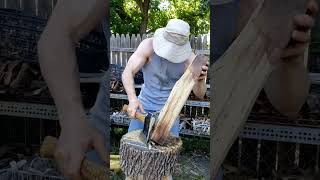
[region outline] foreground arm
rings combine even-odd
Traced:
[[[283,51],[280,60],[270,60],[274,63],[277,64],[276,69],[271,73],[269,78],[266,83],[265,88],[268,97],[273,105],[284,114],[291,117],[295,116],[305,101],[308,94],[309,85],[308,80],[308,76],[306,68],[304,65],[304,58],[300,58],[304,53],[310,39],[310,34],[307,32],[314,26],[314,17],[318,10],[318,4],[313,0],[309,0],[308,9],[309,15],[304,14],[300,14],[293,17],[294,25],[291,37],[291,41]],[[238,28],[237,32],[239,33],[245,25],[257,5],[260,2],[256,0],[240,0],[240,13],[237,26]]]
[[[51,94],[54,99],[58,111],[61,128],[61,132],[55,156],[58,161],[60,167],[65,175],[75,179],[79,179],[79,168],[85,152],[90,147],[95,147],[102,157],[103,160],[106,160],[106,153],[104,147],[104,141],[101,135],[95,130],[90,127],[87,121],[81,98],[79,76],[78,68],[76,60],[75,46],[81,38],[93,29],[102,19],[106,15],[107,9],[105,0],[70,0],[66,1],[60,0],[57,4],[39,41],[38,45],[39,61],[42,73],[50,90]]]

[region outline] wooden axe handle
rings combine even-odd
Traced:
[[[141,121],[142,122],[144,122],[146,117],[146,115],[136,111],[135,116],[135,118]],[[128,107],[129,106],[125,104],[122,109],[122,111],[127,113]]]
[[[97,164],[93,162],[88,160],[85,158],[82,163],[80,169],[82,177],[87,180],[104,180],[109,178],[108,175],[108,168]],[[43,157],[50,158],[54,157],[54,153],[57,145],[57,138],[49,136],[46,136],[44,140],[41,147],[40,151],[40,155]]]

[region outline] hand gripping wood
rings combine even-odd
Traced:
[[[274,66],[270,64],[269,60],[279,58],[281,50],[286,46],[289,41],[291,32],[293,28],[293,17],[298,14],[305,13],[306,7],[308,0],[263,0],[259,6],[253,14],[248,23],[238,37],[232,44],[226,52],[213,66],[212,74],[213,86],[213,96],[210,117],[212,118],[211,129],[211,179],[214,179],[224,159],[243,126],[260,91]]]

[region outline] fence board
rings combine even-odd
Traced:
[[[116,34],[117,35],[112,34],[110,38],[110,44],[111,52],[110,54],[111,64],[118,64],[122,66],[125,66],[128,60],[132,54],[136,49],[138,47],[142,40],[146,39],[148,36],[145,34],[142,35],[138,34],[136,35],[134,34],[130,36],[129,34],[120,34],[122,35]],[[209,47],[207,43],[208,42],[207,37],[207,35],[199,36],[195,37],[194,35],[191,35],[190,40],[191,46],[195,51],[195,52],[199,51],[205,55],[209,55]]]
[[[121,66],[125,66],[126,64],[126,52],[122,52],[124,51],[120,52],[120,62]],[[126,37],[123,33],[120,37],[120,47],[125,48],[126,48]]]
[[[52,0],[52,8],[53,10],[57,2],[57,0]]]
[[[116,34],[116,36],[115,41],[116,39],[115,43],[115,47],[120,48],[118,47],[122,47],[120,46],[121,38],[119,34]],[[116,64],[120,64],[120,52],[116,52],[115,55],[115,60]]]
[[[190,40],[190,42],[192,49],[195,49],[195,36],[193,35],[191,35]]]
[[[25,11],[23,12],[29,15],[36,15],[36,5],[35,0],[23,0],[21,6],[22,6],[22,10]]]
[[[20,5],[18,4],[20,4],[19,0],[6,0],[6,8],[11,9],[21,10],[20,9]]]
[[[38,14],[40,17],[47,18],[49,17],[52,11],[52,0],[39,0],[38,3]]]
[[[136,48],[136,36],[134,33],[131,37],[130,46],[132,48]]]
[[[111,50],[111,47],[115,47],[114,43],[115,45],[115,36],[113,33],[110,38],[110,48]],[[110,60],[110,64],[115,64],[114,61],[114,51],[110,50]]]
[[[4,1],[6,0],[0,0],[0,8],[4,8]]]

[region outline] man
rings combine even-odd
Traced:
[[[298,108],[301,107],[301,102],[305,101],[307,95],[308,83],[301,81],[307,74],[302,57],[299,62],[296,59],[304,54],[306,48],[311,38],[308,32],[314,25],[315,21],[314,19],[318,11],[318,3],[314,0],[310,0],[306,10],[306,14],[298,14],[293,18],[294,22],[294,26],[292,31],[290,43],[288,45],[282,52],[281,57],[278,61],[279,66],[272,72],[265,86],[265,91],[270,100],[277,109],[285,115],[292,117],[296,117]],[[211,63],[213,63],[223,54],[247,23],[253,12],[257,6],[261,1],[257,0],[211,0],[211,9],[214,13],[211,14],[211,33],[212,31],[211,41],[213,45],[211,51],[212,56]],[[220,174],[217,179],[221,179],[223,174]],[[271,60],[275,62],[278,60]]]
[[[141,42],[137,49],[129,59],[122,76],[122,81],[127,94],[129,102],[128,112],[132,119],[137,111],[144,112],[159,112],[162,108],[167,100],[173,87],[183,74],[186,69],[194,59],[195,55],[192,51],[189,40],[190,30],[189,24],[179,19],[171,19],[165,28],[157,29],[153,38],[147,38]],[[208,67],[208,63],[204,66],[202,66],[202,73],[198,78],[194,87],[193,91],[197,97],[202,98],[204,97],[206,90],[206,79]],[[134,85],[134,75],[141,69],[142,69],[144,81],[141,91],[137,98]],[[130,123],[128,132],[143,128],[143,123],[134,119]],[[172,127],[171,132],[174,136],[179,136],[179,120],[177,119]]]
[[[93,148],[97,151],[92,151],[87,154],[88,158],[98,163],[109,163],[106,147],[109,129],[107,119],[108,115],[107,86],[108,82],[106,76],[102,80],[100,88],[95,105],[90,111],[91,115],[87,117],[82,103],[80,89],[78,66],[76,61],[75,46],[83,37],[97,26],[107,14],[108,9],[106,0],[58,0],[55,8],[39,41],[38,46],[39,61],[43,75],[54,99],[58,112],[61,131],[55,155],[58,164],[64,175],[69,179],[81,179],[79,169],[84,156],[89,149]]]

